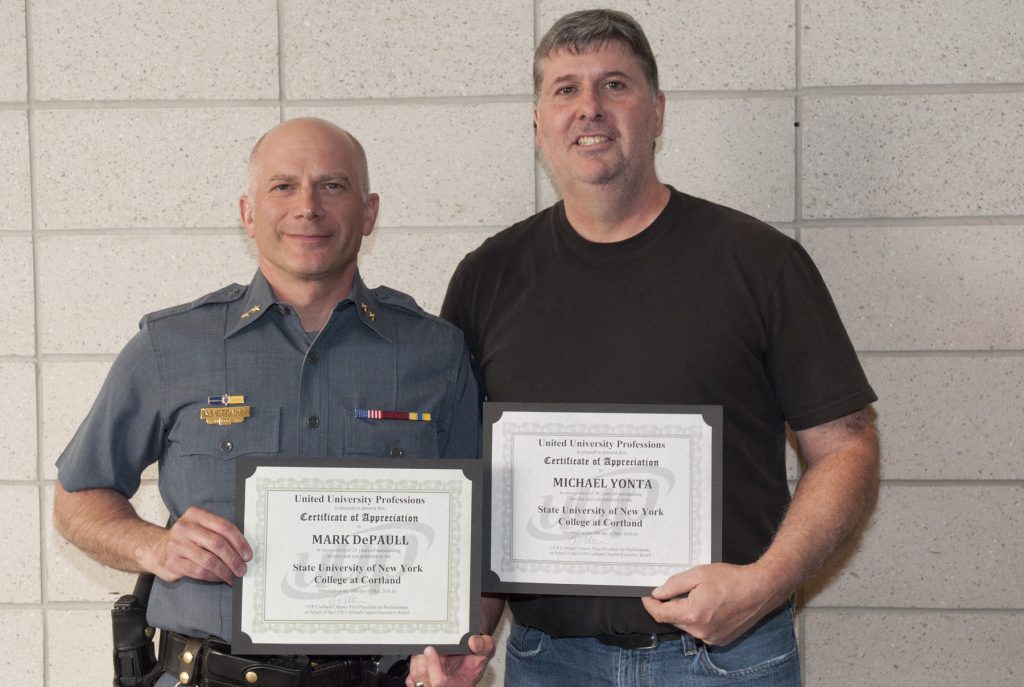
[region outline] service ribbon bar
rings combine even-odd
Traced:
[[[364,409],[355,409],[355,418],[368,419],[391,420],[422,421],[427,422],[431,421],[431,414],[426,412],[386,411],[388,410]]]
[[[232,395],[224,394],[222,395],[212,395],[208,397],[207,405],[216,406],[240,405],[245,403],[244,395]]]

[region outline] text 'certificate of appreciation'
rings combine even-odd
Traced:
[[[232,649],[235,653],[383,654],[419,653],[428,644],[450,653],[465,653],[467,639],[479,626],[478,542],[473,529],[479,518],[481,461],[427,460],[333,461],[242,459],[238,468],[238,503],[244,535],[255,553],[235,591],[235,625]]]
[[[485,489],[489,492],[489,540],[485,545],[484,591],[619,596],[644,596],[670,576],[694,566],[721,560],[721,406],[678,406],[485,403],[484,408],[485,454],[489,451]]]

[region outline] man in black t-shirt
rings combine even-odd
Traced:
[[[665,98],[658,89],[657,66],[642,30],[627,14],[606,10],[576,12],[560,19],[542,40],[535,54],[535,137],[564,200],[488,240],[459,264],[441,313],[465,331],[488,400],[508,402],[711,404],[723,406],[723,562],[681,570],[644,599],[554,596],[511,596],[513,619],[506,665],[506,684],[565,686],[695,684],[799,684],[799,665],[793,633],[791,600],[797,588],[835,552],[870,506],[878,486],[878,443],[868,405],[875,400],[823,281],[805,251],[794,241],[747,215],[681,193],[657,180],[653,144],[662,131]],[[786,423],[793,429],[807,466],[791,501],[787,486],[784,455]]]

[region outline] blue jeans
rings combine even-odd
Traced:
[[[513,623],[508,640],[505,679],[505,687],[660,687],[664,685],[703,687],[729,687],[736,685],[767,687],[794,687],[800,685],[800,666],[793,626],[793,611],[790,607],[765,620],[727,646],[707,646],[684,634],[681,639],[663,643],[651,649],[622,649],[603,644],[591,637],[556,638],[536,629]]]

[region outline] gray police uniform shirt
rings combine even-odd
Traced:
[[[368,290],[357,274],[350,297],[340,302],[320,333],[305,333],[293,308],[277,301],[265,277],[258,271],[248,287],[233,285],[187,304],[144,316],[139,331],[117,357],[93,407],[57,463],[60,483],[68,491],[96,488],[115,489],[129,498],[137,491],[144,468],[159,461],[159,489],[173,521],[194,504],[234,521],[234,459],[243,456],[474,458],[479,456],[479,398],[462,333],[454,326],[422,311],[410,297],[385,287]],[[231,639],[232,595],[230,586],[185,578],[171,585],[157,580],[150,599],[148,621],[152,626],[191,635]],[[242,395],[251,415],[238,425],[211,425],[199,417],[210,396]],[[375,420],[354,417],[357,408],[431,413],[431,421]]]

